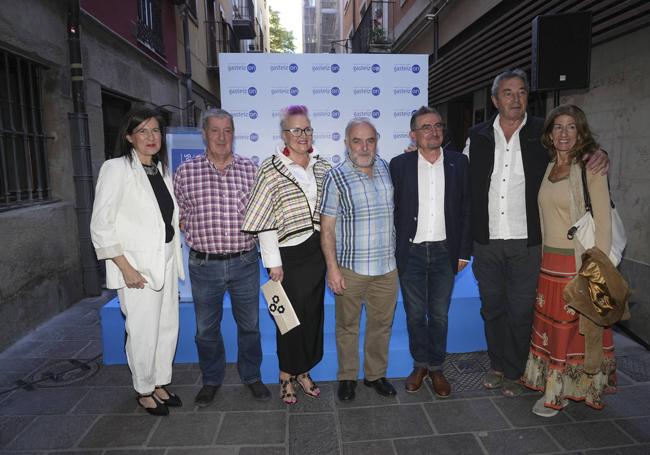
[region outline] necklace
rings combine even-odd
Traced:
[[[151,165],[148,165],[142,164],[144,170],[147,175],[152,176],[157,174],[158,173],[158,169],[156,165],[155,164]]]

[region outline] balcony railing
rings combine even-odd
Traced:
[[[162,34],[161,9],[160,0],[139,0],[138,5],[138,18],[135,31],[137,40],[139,41],[154,51],[159,55],[164,57],[165,56]]]
[[[236,39],[232,27],[228,22],[211,20],[205,22],[206,27],[207,55],[207,65],[209,70],[218,70],[219,66],[218,53],[232,53],[239,52],[239,43]]]
[[[252,0],[233,0],[233,15],[232,24],[235,34],[238,39],[252,39],[256,37],[255,28],[255,12],[254,5]]]
[[[389,26],[389,8],[393,1],[371,1],[363,15],[359,24],[352,38],[352,47],[353,53],[389,53],[393,42],[393,34],[392,30]]]

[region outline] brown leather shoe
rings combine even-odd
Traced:
[[[406,392],[410,393],[414,393],[420,390],[424,379],[427,375],[427,368],[415,367],[412,372],[406,379],[405,386]]]
[[[449,383],[445,377],[442,371],[429,371],[428,375],[431,381],[432,387],[437,397],[442,398],[446,398],[450,395],[451,391],[451,387]]]

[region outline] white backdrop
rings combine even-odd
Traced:
[[[413,111],[428,102],[428,64],[426,55],[339,54],[242,54],[225,53],[219,55],[222,107],[232,113],[235,119],[236,136],[234,148],[237,153],[252,158],[257,164],[272,153],[281,141],[279,133],[279,110],[289,104],[304,104],[309,108],[314,134],[314,144],[320,155],[337,165],[344,157],[344,129],[349,120],[355,117],[369,117],[380,132],[379,153],[386,160],[401,152],[410,142],[408,134],[410,117]]]

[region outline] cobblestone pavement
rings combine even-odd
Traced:
[[[239,384],[235,367],[229,364],[225,384],[210,407],[199,409],[191,403],[200,386],[200,374],[197,364],[175,366],[173,388],[186,403],[164,418],[151,417],[137,406],[127,366],[101,366],[101,336],[97,310],[111,296],[107,293],[99,298],[84,300],[55,317],[0,355],[0,450],[1,454],[168,455],[227,455],[348,454],[378,455],[399,454],[525,454],[529,453],[650,454],[650,352],[621,335],[616,336],[620,386],[617,394],[606,397],[607,408],[599,412],[575,402],[557,416],[546,420],[529,412],[539,394],[529,393],[514,399],[480,388],[488,357],[484,353],[452,354],[445,369],[455,391],[449,399],[436,399],[428,385],[415,394],[404,393],[404,379],[393,379],[399,395],[384,399],[362,385],[357,386],[357,400],[341,404],[336,398],[336,383],[321,383],[322,397],[313,401],[300,394],[297,406],[285,407],[278,398],[278,384],[270,384],[274,399],[261,404],[252,400],[247,389]]]

